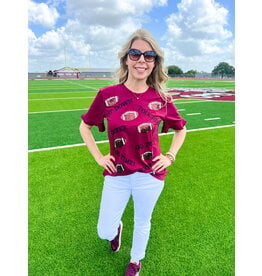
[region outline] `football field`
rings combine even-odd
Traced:
[[[120,252],[114,254],[109,251],[108,243],[99,239],[96,232],[96,227],[103,181],[102,168],[97,165],[85,147],[79,133],[80,116],[88,109],[99,88],[114,84],[112,79],[85,79],[81,80],[29,80],[29,131],[29,275],[122,275],[129,258],[132,239],[133,223],[132,199],[129,203],[123,217],[124,226],[122,246]],[[181,98],[173,100],[183,118],[187,120],[187,137],[174,165],[170,167],[163,192],[156,207],[152,220],[152,230],[146,257],[143,262],[144,269],[140,274],[148,276],[146,267],[150,267],[151,275],[155,275],[160,270],[163,275],[229,276],[234,274],[234,105],[234,101],[189,97]],[[169,79],[168,88],[223,88],[234,91],[234,81]],[[101,133],[93,127],[94,137],[103,153],[107,154],[109,149],[106,132]],[[160,137],[162,151],[167,152],[172,138],[172,132]]]

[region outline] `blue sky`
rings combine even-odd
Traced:
[[[28,14],[29,22],[28,26],[29,52],[29,72],[40,72],[57,69],[66,66],[85,68],[118,68],[117,52],[131,33],[139,28],[148,29],[158,40],[165,53],[165,66],[176,64],[185,72],[191,69],[201,71],[210,72],[219,62],[224,61],[234,66],[234,0],[228,0],[128,0],[124,1],[120,0],[95,1],[85,0],[55,0],[39,1],[27,0],[29,5]]]

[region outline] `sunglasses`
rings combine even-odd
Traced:
[[[136,49],[129,49],[128,52],[129,58],[133,61],[138,61],[140,59],[141,55],[143,55],[146,62],[151,62],[155,61],[157,57],[157,53],[154,51],[147,51],[143,53],[140,50]]]

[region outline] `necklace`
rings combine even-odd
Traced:
[[[148,92],[149,87],[143,92],[137,93],[139,92],[134,92],[131,90],[125,85],[124,85],[127,90],[138,100],[145,94],[146,94],[147,90]]]
[[[143,95],[139,95],[139,93],[136,93],[131,91],[131,92],[137,100]],[[145,93],[140,93],[143,94]]]

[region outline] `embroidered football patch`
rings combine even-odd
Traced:
[[[115,105],[118,101],[118,96],[115,96],[111,97],[105,100],[105,103],[107,107]]]
[[[114,144],[115,148],[119,148],[125,145],[126,141],[124,138],[118,138],[114,140]]]
[[[122,164],[117,164],[116,167],[117,172],[120,173],[124,171],[124,168]]]
[[[144,160],[148,160],[152,159],[153,155],[153,153],[149,151],[148,152],[144,152],[141,156],[141,159]]]
[[[153,129],[153,127],[152,123],[145,123],[138,125],[138,132],[141,133],[145,133]]]
[[[163,106],[161,102],[155,101],[154,102],[150,102],[148,105],[149,109],[154,110],[158,110],[162,108]]]
[[[128,111],[126,112],[121,115],[121,119],[125,121],[130,121],[136,119],[138,116],[138,112],[134,111]]]

